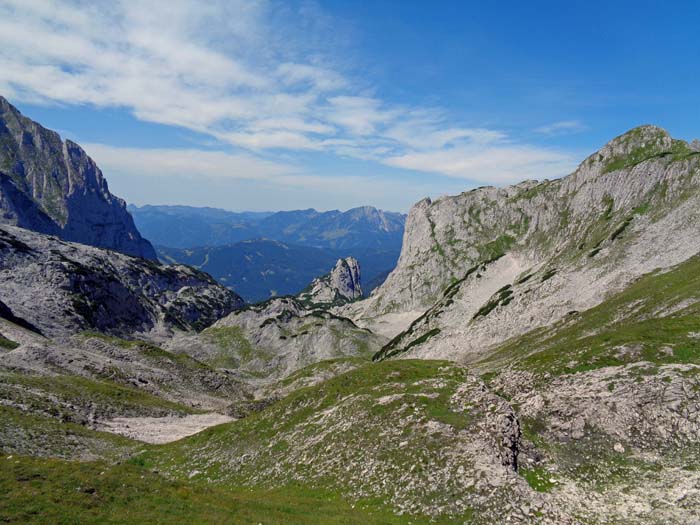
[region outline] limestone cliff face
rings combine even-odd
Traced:
[[[101,171],[79,145],[69,140],[63,141],[58,134],[25,117],[4,98],[0,96],[0,222],[58,236],[65,240],[116,250],[126,254],[156,260],[156,254],[150,243],[141,237],[123,201],[111,194]]]
[[[309,287],[298,296],[299,300],[316,305],[325,306],[335,306],[354,301],[362,297],[363,293],[361,285],[360,263],[353,257],[337,260],[335,267],[326,275],[313,280]]]
[[[457,196],[418,202],[409,213],[400,262],[384,284],[369,299],[346,307],[342,312],[362,324],[376,326],[376,317],[390,317],[412,312],[391,336],[406,329],[386,350],[383,355],[407,354],[468,360],[497,343],[531,329],[553,323],[573,311],[581,311],[593,307],[646,272],[675,265],[700,251],[700,154],[694,146],[671,138],[663,129],[645,125],[616,138],[585,160],[573,174],[561,179],[539,183],[529,181],[505,188],[480,188]]]
[[[585,241],[586,232],[610,206],[610,214],[624,213],[660,197],[660,190],[668,184],[671,195],[686,188],[698,164],[697,151],[689,144],[673,139],[661,128],[644,125],[616,138],[584,161],[574,173],[561,179],[541,182],[529,181],[503,188],[485,187],[433,201],[427,198],[413,206],[407,220],[401,256],[395,269],[372,299],[372,312],[379,313],[427,308],[432,305],[446,287],[476,264],[507,252],[518,251],[536,261],[550,256],[560,249],[568,249],[574,235],[579,243]]]
[[[174,330],[191,330],[204,328],[243,305],[243,301],[233,292],[218,284],[207,274],[182,265],[159,265],[151,261],[81,244],[62,241],[54,237],[12,226],[0,225],[0,299],[11,314],[27,325],[49,337],[60,337],[87,330],[95,330],[119,336],[138,335],[155,339],[169,335]],[[2,316],[14,322],[13,318]]]

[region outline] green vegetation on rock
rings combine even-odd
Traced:
[[[6,338],[1,334],[0,335],[0,349],[2,349],[11,350],[16,348],[20,345],[14,341],[11,340]]]
[[[56,375],[52,376],[11,373],[0,373],[0,397],[13,403],[31,407],[32,411],[45,413],[63,420],[82,419],[76,412],[74,407],[79,407],[96,415],[105,416],[191,414],[194,410],[183,405],[162,399],[140,389],[124,385],[108,380],[95,380],[73,375]]]
[[[29,413],[7,406],[0,406],[0,454],[20,454],[44,457],[59,457],[77,459],[89,457],[117,458],[134,453],[138,443],[117,435],[92,430],[83,425],[57,419],[52,417]]]
[[[219,347],[219,354],[208,362],[211,366],[219,368],[234,368],[248,362],[255,357],[256,352],[254,347],[244,334],[242,328],[235,326],[227,327],[211,327],[204,330],[201,334]]]
[[[671,363],[700,363],[700,257],[694,257],[667,272],[653,272],[641,278],[627,289],[588,311],[569,317],[550,327],[538,329],[508,341],[499,347],[488,358],[489,362],[510,361],[518,368],[553,375],[579,372],[609,366],[616,366],[643,361],[656,364]]]

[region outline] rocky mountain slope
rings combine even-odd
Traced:
[[[181,334],[166,343],[165,348],[172,352],[186,354],[212,366],[230,370],[239,378],[256,387],[268,385],[272,382],[285,378],[301,368],[326,360],[345,358],[361,358],[368,361],[388,340],[359,327],[351,321],[293,297],[281,297],[234,312],[197,334]]]
[[[201,329],[244,304],[235,293],[218,284],[208,275],[185,266],[164,266],[151,261],[81,244],[72,243],[21,228],[0,225],[0,299],[13,316],[34,327],[45,336],[53,337],[73,334],[85,330],[96,330],[113,335],[163,337],[175,330]]]
[[[361,296],[359,264],[353,258],[338,260],[334,269],[324,277],[313,281],[306,291],[296,296],[279,297],[233,312],[199,333],[181,334],[164,344],[169,351],[190,356],[215,367],[225,369],[255,388],[260,397],[265,397],[272,383],[287,378],[301,369],[329,360],[344,361],[337,369],[342,370],[366,363],[388,340],[356,325],[351,320],[332,314],[328,310],[331,306],[354,300]],[[322,367],[306,376],[312,384],[316,376],[328,377]],[[288,385],[282,389],[288,391]]]
[[[0,375],[0,450],[5,454],[19,454],[43,457],[79,458],[83,460],[102,458],[119,458],[134,452],[137,443],[114,434],[129,433],[129,426],[149,418],[174,418],[184,425],[189,421],[212,416],[201,412],[210,410],[228,411],[233,406],[247,406],[251,397],[248,387],[235,380],[230,374],[213,368],[186,356],[172,354],[152,344],[141,341],[124,340],[94,332],[84,332],[57,340],[47,338],[4,319],[0,319],[0,331],[17,342],[9,346],[1,346]],[[114,425],[126,417],[126,426]]]
[[[653,271],[587,312],[573,313],[549,328],[533,330],[494,349],[466,367],[443,361],[391,360],[363,366],[310,387],[300,389],[260,413],[145,454],[147,463],[177,479],[199,479],[218,486],[283,487],[293,483],[306,484],[319,491],[338,490],[362,510],[380,501],[408,522],[428,516],[440,523],[692,523],[700,506],[700,450],[696,444],[700,434],[700,315],[700,258],[695,256],[667,271]]]
[[[295,483],[307,484],[319,491],[339,490],[360,510],[379,500],[408,522],[421,515],[444,522],[496,523],[509,515],[520,515],[524,506],[542,518],[565,518],[533,490],[517,472],[520,431],[512,410],[504,400],[485,389],[481,381],[468,375],[464,369],[445,362],[406,361],[399,363],[384,363],[351,371],[313,387],[302,389],[257,415],[146,454],[147,464],[178,479],[213,480],[214,486],[280,487]]]
[[[301,301],[314,305],[327,307],[340,305],[360,299],[363,295],[361,283],[361,275],[359,262],[353,257],[337,260],[335,267],[327,275],[314,279],[307,289],[300,293],[298,297]]]
[[[352,306],[353,312],[343,312],[362,324],[362,320],[404,315],[401,333],[383,353],[467,360],[498,343],[538,326],[546,326],[566,316],[569,312],[589,309],[647,272],[677,264],[700,251],[697,210],[700,197],[700,152],[695,146],[673,139],[662,129],[645,125],[617,138],[584,161],[574,173],[562,179],[540,183],[528,182],[505,188],[482,188],[454,197],[417,203],[409,215],[402,254],[396,269],[370,299]]]
[[[79,145],[69,140],[63,141],[58,134],[25,117],[5,99],[0,96],[0,223],[14,225],[57,236],[65,240],[116,250],[131,255],[156,260],[156,254],[150,243],[141,237],[123,201],[111,194],[101,171]]]

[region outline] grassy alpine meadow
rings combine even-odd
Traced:
[[[169,480],[143,465],[137,458],[117,464],[101,462],[81,462],[8,455],[0,458],[0,523],[66,524],[93,524],[151,523],[164,524],[203,523],[219,524],[240,523],[259,523],[267,525],[306,524],[379,524],[406,523],[387,509],[376,505],[370,509],[363,509],[345,500],[336,493],[294,486],[272,490],[221,488],[201,483]],[[413,519],[411,523],[429,523],[425,520]]]

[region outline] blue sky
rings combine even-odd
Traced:
[[[87,2],[63,0],[0,0],[0,92],[30,117],[80,143],[104,170],[113,192],[134,203],[209,205],[233,210],[326,209],[371,205],[402,212],[421,197],[457,193],[479,185],[504,185],[522,180],[552,178],[570,173],[584,157],[615,136],[641,123],[654,123],[687,140],[700,136],[700,91],[696,80],[700,59],[700,3],[692,1],[451,2],[343,1],[311,2],[239,1]]]

